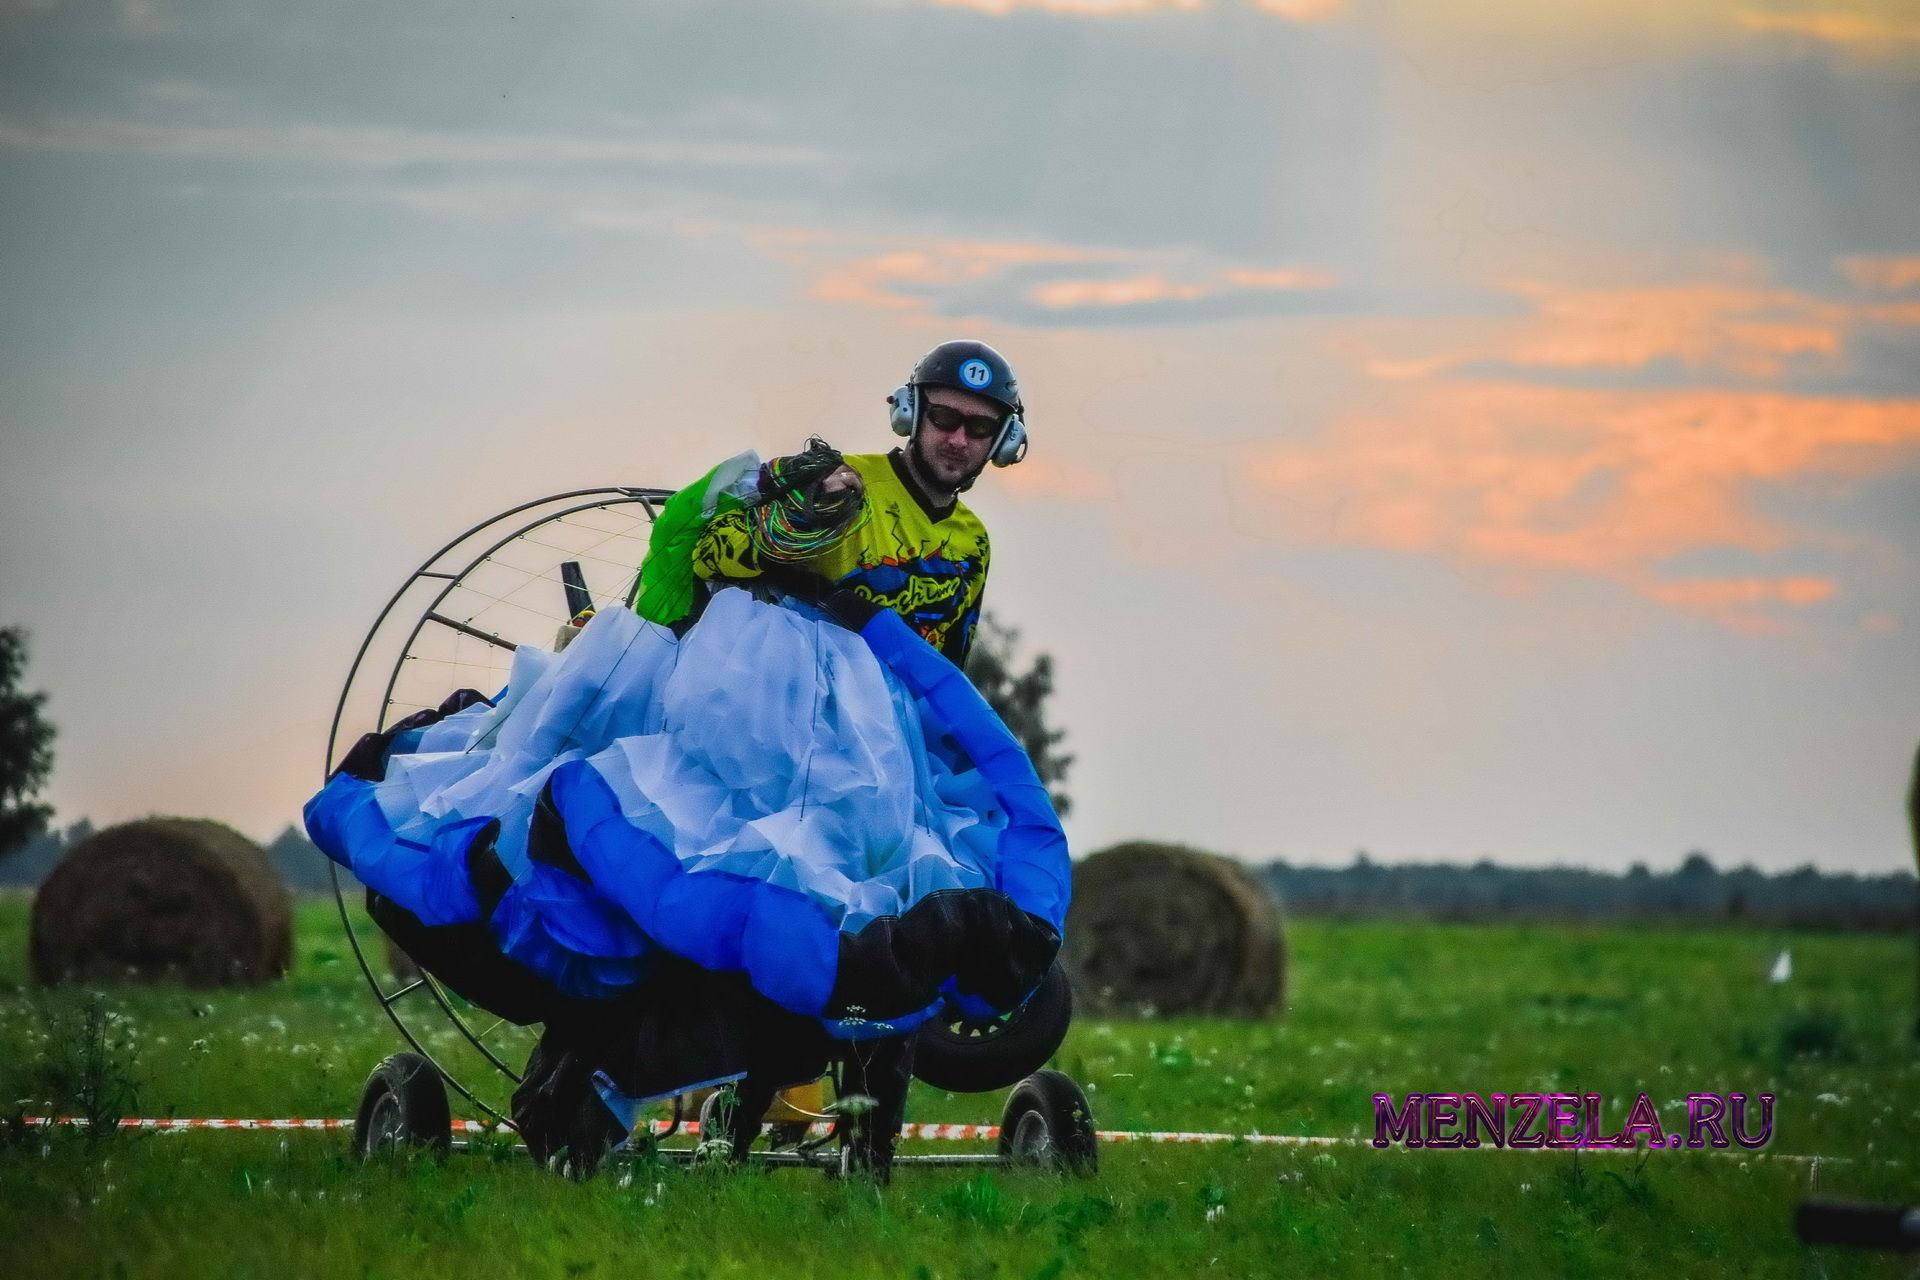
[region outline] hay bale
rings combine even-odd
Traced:
[[[1920,749],[1917,749],[1910,777],[1910,783],[1907,798],[1907,813],[1910,831],[1916,859],[1916,866],[1920,869]]]
[[[1065,959],[1078,999],[1098,1010],[1117,1014],[1210,1015],[1262,1018],[1273,1012],[1283,997],[1285,960],[1279,909],[1271,893],[1239,862],[1181,846],[1132,842],[1095,853],[1075,864],[1072,902],[1066,928]]]
[[[32,970],[39,983],[54,984],[69,981],[175,981],[202,986],[259,984],[279,978],[288,968],[291,951],[291,901],[259,846],[223,824],[199,819],[151,818],[104,829],[70,850],[43,884],[32,906],[30,944]]]

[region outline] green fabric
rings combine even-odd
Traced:
[[[707,524],[715,515],[740,508],[744,503],[723,491],[709,504],[709,494],[720,471],[733,465],[731,460],[716,467],[698,481],[679,490],[664,505],[654,523],[645,560],[641,566],[640,587],[633,606],[640,616],[661,625],[672,625],[692,610],[696,580],[693,568],[693,550]]]

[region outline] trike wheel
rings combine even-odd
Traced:
[[[403,1147],[424,1148],[438,1158],[447,1154],[451,1144],[451,1119],[446,1090],[438,1070],[421,1054],[402,1052],[390,1056],[375,1067],[364,1086],[354,1126],[354,1151],[363,1158]]]
[[[1074,1012],[1072,989],[1064,967],[1056,959],[1028,1000],[1008,1014],[976,1020],[950,1006],[918,1031],[913,1074],[924,1083],[947,1092],[984,1092],[1011,1086],[1043,1067],[1063,1042]]]
[[[1003,1116],[999,1138],[999,1153],[1010,1165],[1089,1176],[1097,1170],[1097,1138],[1091,1110],[1083,1091],[1070,1077],[1058,1071],[1043,1068],[1019,1083],[1010,1095]]]

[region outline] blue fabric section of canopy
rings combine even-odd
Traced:
[[[338,771],[306,805],[302,814],[309,836],[326,855],[353,873],[362,883],[408,908],[429,926],[465,923],[479,918],[480,904],[465,871],[465,858],[475,836],[485,825],[485,819],[446,824],[431,845],[399,839],[374,798],[372,783]]]
[[[839,961],[840,928],[822,904],[793,889],[718,869],[689,871],[669,847],[625,816],[615,791],[590,759],[573,759],[553,771],[547,784],[551,805],[563,823],[566,847],[587,879],[533,858],[517,873],[486,921],[503,952],[572,996],[608,997],[646,978],[661,947],[712,971],[744,972],[756,990],[785,1009],[819,1018],[830,1033],[847,1040],[902,1033],[923,1022],[939,1005],[876,1021],[827,1017]],[[1023,750],[964,675],[891,611],[882,611],[859,632],[871,651],[917,700],[927,738],[971,760],[1010,819],[998,836],[993,885],[1023,909],[1062,930],[1071,887],[1067,848],[1047,794]],[[371,888],[436,926],[478,920],[485,908],[474,887],[469,864],[476,839],[491,839],[488,818],[468,818],[443,825],[426,844],[399,838],[373,797],[375,783],[340,772],[308,803],[304,819],[315,844]]]
[[[988,781],[1011,821],[999,836],[996,864],[996,886],[1025,909],[1063,931],[1070,897],[1071,876],[1068,849],[1049,795],[1023,749],[963,673],[891,611],[880,611],[860,632],[876,655],[931,709]]]

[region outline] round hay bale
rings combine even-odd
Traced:
[[[1077,997],[1097,1010],[1124,1015],[1212,1015],[1263,1018],[1273,1013],[1284,995],[1284,941],[1277,901],[1244,866],[1230,859],[1180,846],[1132,841],[1091,855],[1075,864],[1072,901],[1066,927],[1065,958]]]
[[[36,980],[47,985],[70,981],[176,981],[198,986],[253,985],[278,979],[288,968],[291,951],[291,902],[287,891],[256,844],[223,824],[201,819],[151,818],[103,829],[70,851],[47,878],[34,900],[30,931],[31,966]]]

